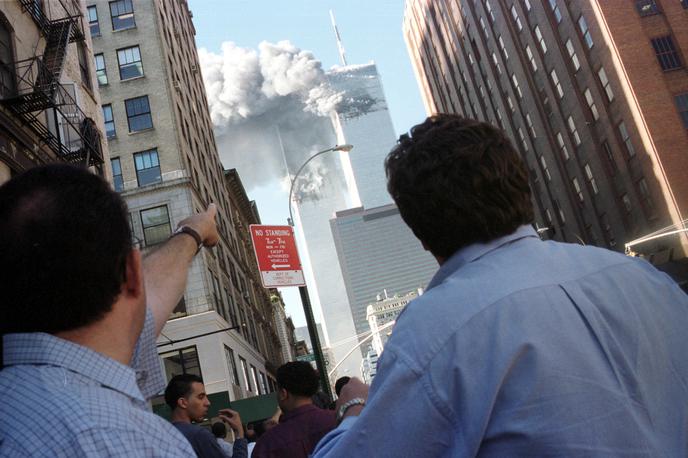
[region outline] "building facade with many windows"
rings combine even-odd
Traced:
[[[55,162],[63,162],[90,167],[100,175],[106,175],[108,153],[103,134],[99,95],[91,57],[92,42],[87,29],[86,11],[77,0],[56,0],[48,2],[37,2],[25,0],[0,1],[0,185],[14,175],[35,166]]]
[[[629,0],[610,2],[595,0],[407,0],[404,22],[405,38],[428,113],[451,112],[487,121],[504,128],[513,140],[529,167],[538,227],[556,240],[597,245],[644,254],[655,264],[685,258],[688,242],[685,232],[662,236],[666,232],[685,230],[688,206],[688,74],[685,67],[688,50],[688,3],[676,0]],[[661,235],[648,241],[642,240],[652,235]]]
[[[204,378],[207,390],[216,405],[241,398],[265,394],[274,390],[273,369],[281,363],[279,341],[276,334],[269,295],[257,282],[255,263],[247,243],[245,208],[247,200],[243,190],[229,185],[217,151],[195,45],[192,18],[186,0],[97,0],[86,4],[94,48],[93,61],[102,98],[102,113],[110,151],[114,187],[125,199],[129,207],[132,232],[144,252],[167,240],[179,222],[190,214],[203,210],[211,203],[217,204],[220,241],[216,247],[202,250],[193,261],[184,297],[164,329],[158,343],[168,378],[178,373],[196,373]]]

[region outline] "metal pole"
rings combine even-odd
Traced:
[[[307,288],[306,286],[301,286],[299,289],[308,329],[309,334],[315,358],[317,368],[320,375],[321,384],[323,391],[331,401],[333,398],[328,375],[325,366],[321,345],[319,339]]]

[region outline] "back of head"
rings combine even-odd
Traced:
[[[175,375],[169,382],[164,393],[165,403],[173,410],[177,407],[177,401],[181,398],[186,398],[192,393],[192,384],[196,382],[199,383],[203,383],[203,380],[199,376],[192,374]]]
[[[339,396],[342,389],[350,380],[350,377],[346,376],[343,376],[336,380],[335,385],[335,392],[337,396]]]
[[[18,332],[42,332],[53,333],[75,329],[97,321],[110,311],[125,278],[126,259],[132,248],[126,205],[104,180],[83,168],[60,164],[54,164],[29,170],[0,186],[0,274],[4,306],[0,310],[0,325],[3,333]]]
[[[223,439],[225,438],[227,434],[227,430],[225,424],[222,422],[216,422],[211,427],[213,435],[217,438],[221,438]]]
[[[485,242],[511,233],[521,225],[531,223],[534,219],[526,166],[505,133],[489,124],[455,115],[443,114],[430,117],[412,128],[409,135],[403,135],[386,159],[385,164],[388,181],[388,190],[398,206],[401,216],[417,237],[437,256],[447,258],[459,249],[473,243]]]
[[[279,387],[284,389],[292,395],[305,398],[310,398],[318,391],[319,385],[319,375],[309,363],[304,361],[292,361],[281,366],[277,369],[276,376],[276,380]]]

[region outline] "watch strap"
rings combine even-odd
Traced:
[[[197,231],[188,226],[181,226],[175,230],[171,237],[173,237],[182,234],[186,234],[191,236],[195,241],[198,247],[196,253],[198,253],[204,245],[201,237]]]
[[[338,410],[336,417],[337,423],[340,423],[343,419],[348,409],[354,406],[358,405],[365,406],[366,402],[363,398],[358,397],[350,400],[341,405]]]

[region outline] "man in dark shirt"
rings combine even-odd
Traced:
[[[311,398],[317,392],[319,384],[319,375],[308,362],[288,362],[277,370],[278,398],[279,405],[284,413],[281,417],[279,424],[268,431],[259,439],[252,453],[252,458],[270,458],[275,457],[306,458],[314,449],[320,439],[336,426],[335,415],[334,411],[320,409],[314,405]]]
[[[201,378],[192,374],[174,376],[170,381],[165,391],[165,400],[172,410],[172,424],[184,435],[191,445],[199,458],[225,458],[229,457],[223,451],[211,432],[207,429],[191,423],[201,421],[207,414],[210,404]],[[236,438],[234,442],[232,458],[247,458],[247,445],[242,424],[238,412],[228,409],[222,409],[219,416],[222,421],[228,424],[234,431]]]

